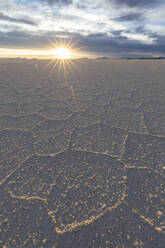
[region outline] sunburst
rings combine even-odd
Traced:
[[[71,80],[69,79],[71,78],[73,73],[76,73],[80,71],[79,68],[79,63],[81,63],[81,59],[75,59],[78,58],[82,52],[81,53],[81,49],[76,47],[76,43],[71,40],[70,41],[66,40],[59,40],[54,42],[50,41],[51,45],[49,47],[50,54],[53,59],[50,59],[46,65],[47,69],[48,67],[48,72],[55,75],[57,81],[57,77],[63,86],[61,87],[67,87],[70,89],[71,93],[71,98],[75,99],[76,95],[75,90]]]
[[[57,56],[58,59],[69,59],[71,55],[71,52],[67,49],[62,47],[60,48],[59,48],[51,53],[56,56]]]
[[[56,70],[57,71],[58,70],[61,75],[65,76],[65,74],[70,73],[68,72],[73,72],[74,69],[78,70],[78,66],[77,66],[80,61],[79,59],[74,59],[77,58],[81,53],[81,49],[76,47],[76,42],[71,41],[73,40],[62,39],[58,39],[60,40],[50,41],[50,48],[49,46],[50,54],[53,59],[51,59],[47,65],[48,66],[50,66],[50,71],[52,72]],[[61,71],[63,71],[62,75],[61,72]]]

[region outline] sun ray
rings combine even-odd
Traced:
[[[58,78],[63,81],[70,90],[71,94],[71,99],[75,99],[76,97],[76,90],[74,85],[70,79],[69,75],[76,73],[78,72],[76,71],[80,71],[79,64],[83,62],[79,59],[75,59],[79,57],[75,55],[80,55],[82,52],[81,48],[77,48],[76,46],[76,42],[73,42],[72,38],[71,40],[65,39],[59,39],[55,41],[50,41],[50,46],[49,50],[51,55],[52,55],[53,59],[49,61],[48,62],[44,67],[48,69],[48,73],[54,73],[55,71],[57,78]]]

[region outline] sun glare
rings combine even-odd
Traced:
[[[51,59],[48,63],[47,66],[50,67],[50,72],[52,72],[56,70],[57,69],[61,74],[61,70],[63,71],[63,75],[66,76],[68,72],[69,73],[73,72],[74,70],[78,70],[78,66],[77,66],[80,61],[78,60],[74,60],[80,56],[81,52],[80,48],[76,48],[76,42],[71,41],[73,40],[60,39],[56,41],[50,41],[49,52],[50,56],[51,54]]]
[[[71,53],[70,51],[64,48],[59,48],[52,53],[59,59],[68,59],[70,57]]]

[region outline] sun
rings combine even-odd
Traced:
[[[58,50],[53,51],[53,54],[59,59],[67,59],[71,56],[71,52],[67,49],[62,47],[60,48],[56,49]]]

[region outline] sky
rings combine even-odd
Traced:
[[[116,57],[146,57],[165,56],[165,0],[5,0],[0,0],[0,55],[11,54],[39,54],[43,55],[52,50],[52,44],[56,43],[60,40],[72,43],[74,47],[79,49],[79,54],[84,55]]]

